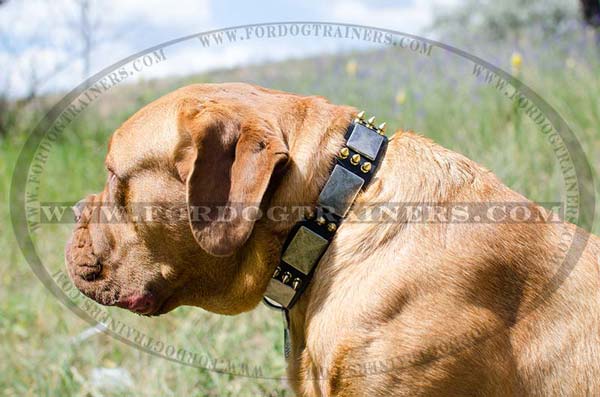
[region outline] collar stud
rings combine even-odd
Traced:
[[[348,148],[347,147],[343,147],[340,151],[339,156],[340,159],[345,159],[349,156],[350,152]]]

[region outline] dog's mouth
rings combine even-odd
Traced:
[[[81,255],[77,256],[78,252],[74,252],[70,241],[66,253],[66,259],[69,276],[79,290],[87,297],[104,306],[113,306],[125,309],[137,314],[147,316],[156,316],[167,312],[173,308],[168,305],[170,296],[164,297],[146,286],[138,290],[131,290],[122,286],[119,282],[113,279],[111,272],[107,271],[106,267],[99,263],[94,255],[88,254],[85,261],[76,261]]]
[[[82,282],[87,285],[83,285],[80,281],[75,283],[77,287],[84,295],[98,303],[105,306],[113,306],[128,310],[139,315],[146,316],[158,316],[172,310],[170,303],[171,297],[160,298],[156,293],[145,290],[143,292],[129,293],[122,293],[122,289],[117,285],[106,280],[99,281],[94,282]]]
[[[171,296],[164,296],[155,292],[153,289],[145,287],[138,291],[132,292],[127,292],[129,289],[124,288],[117,282],[108,278],[103,278],[92,280],[86,280],[82,277],[72,275],[75,285],[83,294],[101,305],[118,307],[143,316],[157,316],[166,313],[173,309],[170,304]]]
[[[114,306],[125,309],[137,314],[145,316],[158,316],[167,312],[170,311],[169,304],[170,297],[168,297],[161,299],[154,293],[148,290],[147,292],[130,294],[119,298],[112,306]]]
[[[150,313],[144,315],[151,316],[159,316],[168,312],[172,310],[174,308],[170,306],[171,297],[166,297],[168,298],[163,299],[161,303],[157,306],[155,311]]]

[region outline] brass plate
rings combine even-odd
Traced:
[[[328,245],[328,241],[324,238],[315,233],[302,225],[298,230],[283,254],[282,260],[305,274],[308,274]]]
[[[364,183],[363,179],[341,166],[335,165],[334,169],[320,194],[318,201],[321,206],[325,207],[337,215],[344,217],[352,204]]]
[[[382,144],[386,138],[374,131],[360,124],[356,124],[347,142],[347,146],[357,152],[363,155],[372,161],[376,159],[377,155]]]

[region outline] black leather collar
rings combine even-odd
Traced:
[[[377,127],[374,124],[375,117],[364,120],[364,112],[360,112],[349,126],[345,135],[346,143],[339,152],[329,177],[319,196],[317,207],[308,213],[305,219],[295,225],[284,243],[280,263],[269,282],[263,301],[270,307],[287,311],[296,303],[309,284],[319,261],[328,248],[359,192],[367,187],[381,163],[386,151],[388,140],[384,134],[385,122]]]

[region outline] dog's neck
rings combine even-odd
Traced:
[[[294,109],[288,111],[303,115],[293,124],[281,122],[288,127],[282,131],[289,148],[290,158],[286,171],[270,201],[270,205],[274,206],[281,205],[315,205],[319,195],[329,176],[337,154],[345,141],[344,135],[356,113],[356,109],[351,107],[333,105],[321,98],[310,97],[297,102]],[[279,221],[270,223],[269,227],[279,236],[286,236],[298,219],[289,218],[289,221]],[[282,118],[287,117],[283,113]]]
[[[461,156],[445,149],[422,137],[407,132],[395,139],[391,144],[380,168],[379,175],[357,199],[356,204],[381,202],[398,203],[442,202],[450,198],[460,187],[473,179],[473,163]],[[381,252],[384,245],[402,233],[405,225],[401,223],[387,224],[354,224],[350,231],[342,225],[335,240],[319,263],[313,281],[290,312],[290,324],[292,348],[288,369],[289,377],[294,378],[299,376],[300,368],[306,365],[304,356],[311,350],[327,351],[333,341],[313,341],[317,346],[308,347],[307,333],[319,308],[334,301],[343,306],[343,300],[329,299],[334,293],[342,295],[357,287],[351,283],[340,283],[341,288],[332,288],[332,281],[348,278],[340,274],[358,274],[365,271],[363,263]],[[344,132],[355,113],[354,108],[336,107],[334,112],[325,109],[322,113],[332,115],[327,122],[311,123],[311,117],[327,117],[320,114],[318,108],[313,110],[317,116],[305,117],[303,128],[315,128],[320,125],[321,133],[307,135],[312,137],[319,136],[320,142],[302,140],[302,131],[290,136],[291,168],[283,180],[274,198],[276,202],[284,197],[291,202],[315,203],[320,190],[327,180],[334,158],[344,143]],[[422,181],[430,181],[424,187]],[[336,331],[332,330],[331,335],[336,335]]]
[[[300,204],[315,207],[319,194],[330,176],[332,168],[341,149],[346,143],[345,135],[357,112],[355,108],[332,105],[319,98],[309,98],[304,102],[297,105],[302,108],[296,112],[304,115],[291,130],[284,131],[290,154],[290,162],[286,173],[280,182],[270,201],[271,206]],[[293,325],[294,351],[292,357],[297,357],[304,345],[304,332],[306,320],[306,307],[311,298],[309,288],[292,311]],[[279,222],[272,225],[281,243],[285,240],[297,220],[293,218],[290,222]],[[271,264],[272,269],[279,264],[278,259]],[[290,373],[294,373],[293,364]]]

